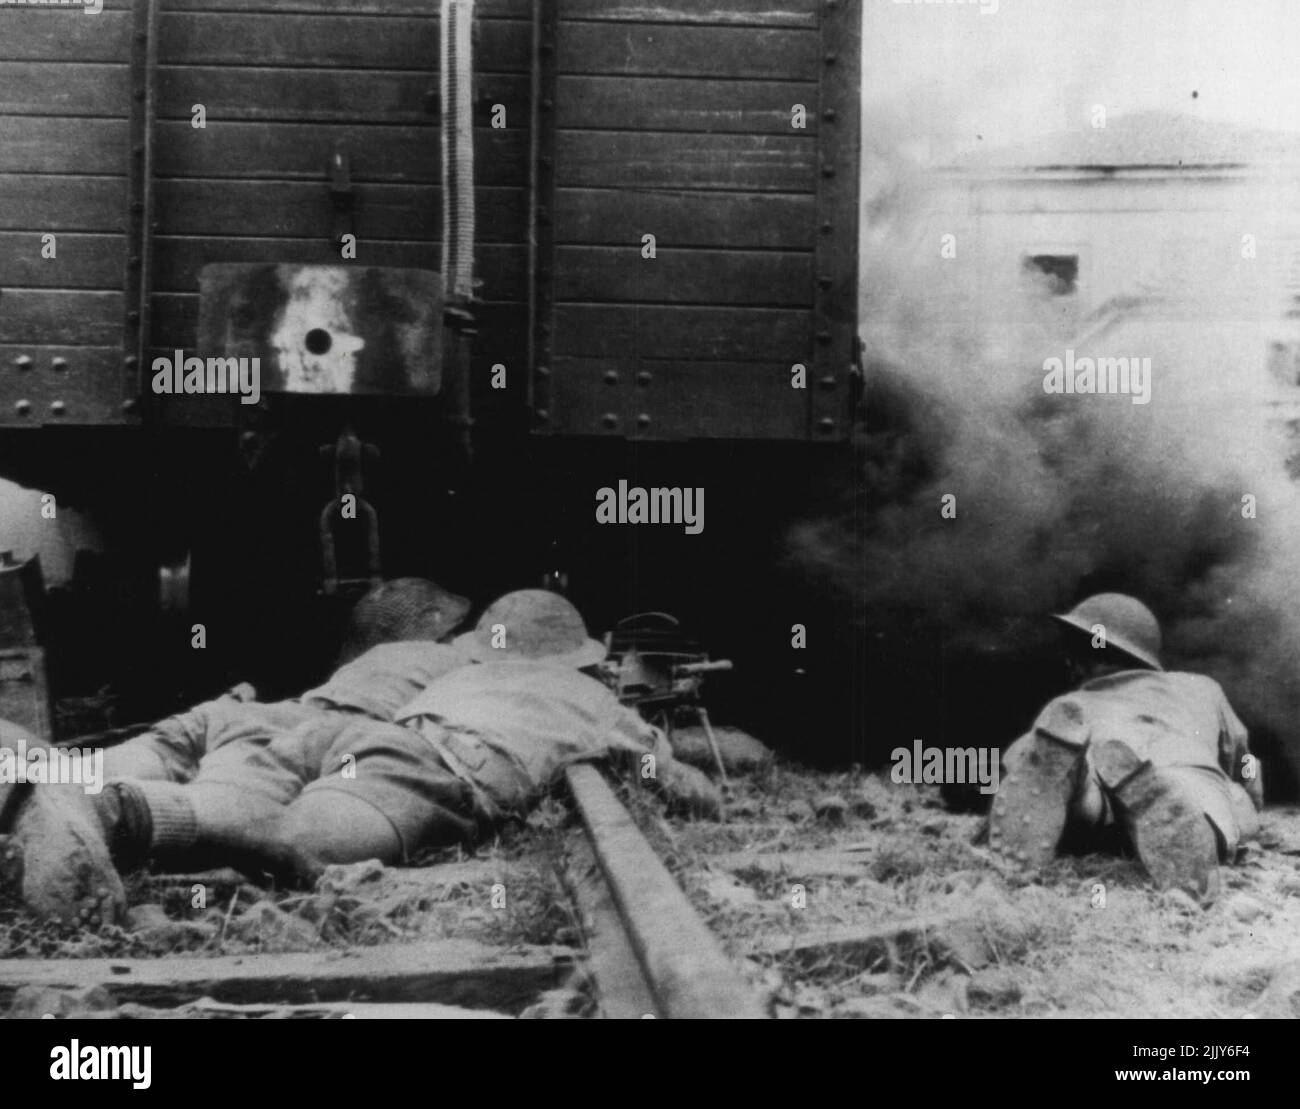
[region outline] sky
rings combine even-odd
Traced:
[[[864,0],[863,97],[867,124],[898,128],[908,142],[922,144],[935,156],[952,155],[979,140],[986,147],[1015,143],[1084,122],[1093,104],[1104,104],[1108,117],[1144,110],[1173,110],[1254,127],[1300,132],[1300,0],[996,0],[997,11],[983,14],[980,4],[903,4],[888,0]]]

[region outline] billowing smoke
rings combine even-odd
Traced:
[[[1065,318],[1062,300],[1016,267],[963,280],[959,261],[941,258],[941,235],[956,216],[936,201],[951,179],[921,174],[892,148],[866,149],[861,315],[866,377],[866,421],[842,515],[807,523],[790,537],[793,557],[810,575],[851,599],[867,628],[866,686],[871,750],[881,752],[929,727],[948,733],[940,743],[1027,722],[1050,689],[1055,632],[1045,617],[1096,591],[1119,590],[1140,596],[1163,620],[1166,666],[1205,672],[1223,683],[1235,707],[1278,761],[1272,792],[1300,766],[1300,490],[1288,473],[1287,387],[1267,363],[1283,313],[1268,281],[1243,285],[1241,256],[1232,250],[1182,270],[1178,289],[1134,287],[1130,302],[1110,306],[1092,319]],[[1151,403],[1135,405],[1130,395],[1048,395],[1043,388],[1045,358],[1064,357],[1068,347],[1083,356],[1150,358]],[[1026,680],[1025,660],[1039,660],[1035,681]],[[957,257],[974,245],[958,236]],[[941,513],[948,496],[956,518]]]

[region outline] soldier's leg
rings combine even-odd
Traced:
[[[376,857],[387,863],[406,861],[422,847],[470,841],[477,837],[481,822],[471,787],[453,774],[425,738],[409,728],[358,718],[342,731],[324,759],[320,774],[288,808],[281,831],[284,843],[301,865],[354,862]]]
[[[989,816],[989,847],[1009,861],[1036,870],[1050,861],[1055,855],[1086,774],[1084,755],[1087,745],[1081,709],[1066,698],[1053,703],[1030,732],[1013,743],[1002,759],[1001,779]]]
[[[1097,745],[1093,758],[1098,776],[1113,797],[1132,844],[1149,875],[1161,889],[1179,888],[1206,902],[1218,895],[1221,883],[1218,866],[1222,854],[1215,822],[1209,815],[1212,810],[1228,832],[1234,854],[1237,838],[1224,775],[1221,782],[1199,768],[1158,766],[1124,741],[1111,739]]]

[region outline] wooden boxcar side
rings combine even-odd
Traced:
[[[507,418],[531,401],[534,430],[547,434],[841,440],[847,435],[856,284],[857,8],[825,0],[717,4],[478,0],[475,30],[475,153],[479,327],[470,374],[479,421]],[[128,424],[141,415],[184,424],[229,423],[241,415],[226,399],[187,398],[148,410],[130,404],[149,379],[132,357],[133,328],[146,327],[145,358],[195,345],[199,269],[208,262],[338,262],[326,165],[336,147],[351,160],[359,265],[439,267],[440,247],[439,6],[431,0],[366,0],[343,9],[327,0],[160,0],[152,42],[144,42],[143,1],[111,0],[97,17],[70,10],[5,9],[0,63],[0,423],[11,426]],[[140,126],[153,132],[148,184],[140,182]],[[809,367],[810,389],[790,389],[791,365]],[[152,55],[156,73],[148,109],[143,59]],[[507,388],[489,387],[491,366],[507,367]],[[43,234],[56,235],[56,258],[42,258]],[[656,236],[656,258],[642,257],[643,235]],[[132,295],[143,265],[148,299]],[[491,126],[495,105],[504,106],[504,127]]]

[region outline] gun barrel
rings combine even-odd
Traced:
[[[733,663],[729,660],[716,660],[704,662],[680,664],[674,667],[674,675],[690,675],[714,672],[729,671],[733,669]]]

